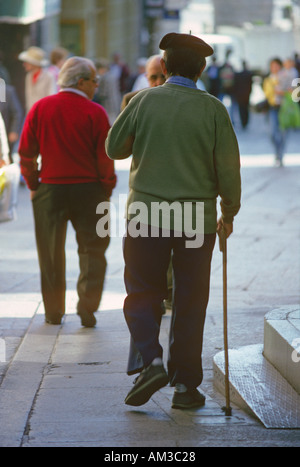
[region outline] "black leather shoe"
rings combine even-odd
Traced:
[[[78,316],[80,316],[82,326],[86,327],[91,328],[95,326],[97,322],[95,317],[94,314],[95,313],[89,313],[85,311],[81,310],[79,311],[77,311]]]
[[[136,379],[134,386],[125,399],[125,404],[135,406],[139,406],[145,404],[151,397],[154,393],[160,389],[168,384],[169,380],[168,376],[163,366],[164,365],[150,365],[142,371],[140,375]]]
[[[185,392],[181,393],[182,392],[176,392],[175,390],[174,395],[172,401],[172,408],[177,409],[186,409],[197,408],[201,407],[205,405],[205,396],[198,391],[197,389],[189,389]]]

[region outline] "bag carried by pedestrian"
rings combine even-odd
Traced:
[[[4,190],[6,183],[6,178],[5,171],[2,169],[0,169],[0,198]]]
[[[267,113],[269,111],[270,107],[267,99],[263,99],[265,100],[261,101],[254,105],[254,109],[253,110],[257,113]]]
[[[279,119],[280,129],[284,130],[292,128],[297,129],[295,128],[300,128],[300,109],[298,103],[294,102],[290,93],[286,93],[281,104],[278,117]]]
[[[20,178],[20,169],[18,164],[12,164],[4,166],[0,169],[0,222],[4,222],[11,221],[16,219],[16,209],[18,197],[18,190]]]

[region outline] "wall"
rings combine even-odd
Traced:
[[[140,44],[141,9],[139,0],[89,0],[88,2],[84,0],[62,0],[61,29],[61,41],[63,46],[71,50],[73,53],[85,55],[92,59],[99,57],[105,57],[110,59],[113,53],[118,52],[130,66],[135,67],[136,60],[139,56]]]

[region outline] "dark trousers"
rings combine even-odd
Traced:
[[[209,295],[210,271],[212,254],[215,242],[215,234],[206,234],[204,238],[204,245],[200,248],[186,248],[186,238],[144,237],[133,238],[128,235],[124,240],[125,280],[127,295],[124,304],[124,314],[134,345],[140,354],[141,359],[137,359],[137,365],[143,363],[146,368],[156,357],[162,357],[163,350],[159,342],[159,335],[162,312],[161,303],[168,296],[167,273],[172,252],[172,258],[174,279],[173,286],[173,308],[169,339],[168,371],[171,384],[182,383],[189,387],[197,387],[202,381],[203,376],[202,363],[202,344],[205,318]]]
[[[239,103],[239,112],[241,124],[243,128],[246,128],[249,122],[249,104],[247,103]]]
[[[80,184],[41,184],[33,200],[36,239],[41,276],[41,286],[46,316],[51,318],[62,316],[65,312],[65,292],[66,288],[65,267],[65,244],[68,221],[71,221],[75,231],[78,249],[80,272],[77,287],[79,299],[77,307],[78,311],[82,310],[92,313],[98,309],[102,293],[106,269],[105,252],[109,244],[109,238],[99,238],[96,232],[96,224],[100,217],[96,213],[96,208],[98,204],[106,199],[99,183],[84,183]]]

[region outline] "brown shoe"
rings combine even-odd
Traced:
[[[77,311],[78,316],[80,316],[82,326],[90,328],[95,327],[97,321],[94,315],[94,313],[89,313],[85,311],[81,310],[79,311]]]

